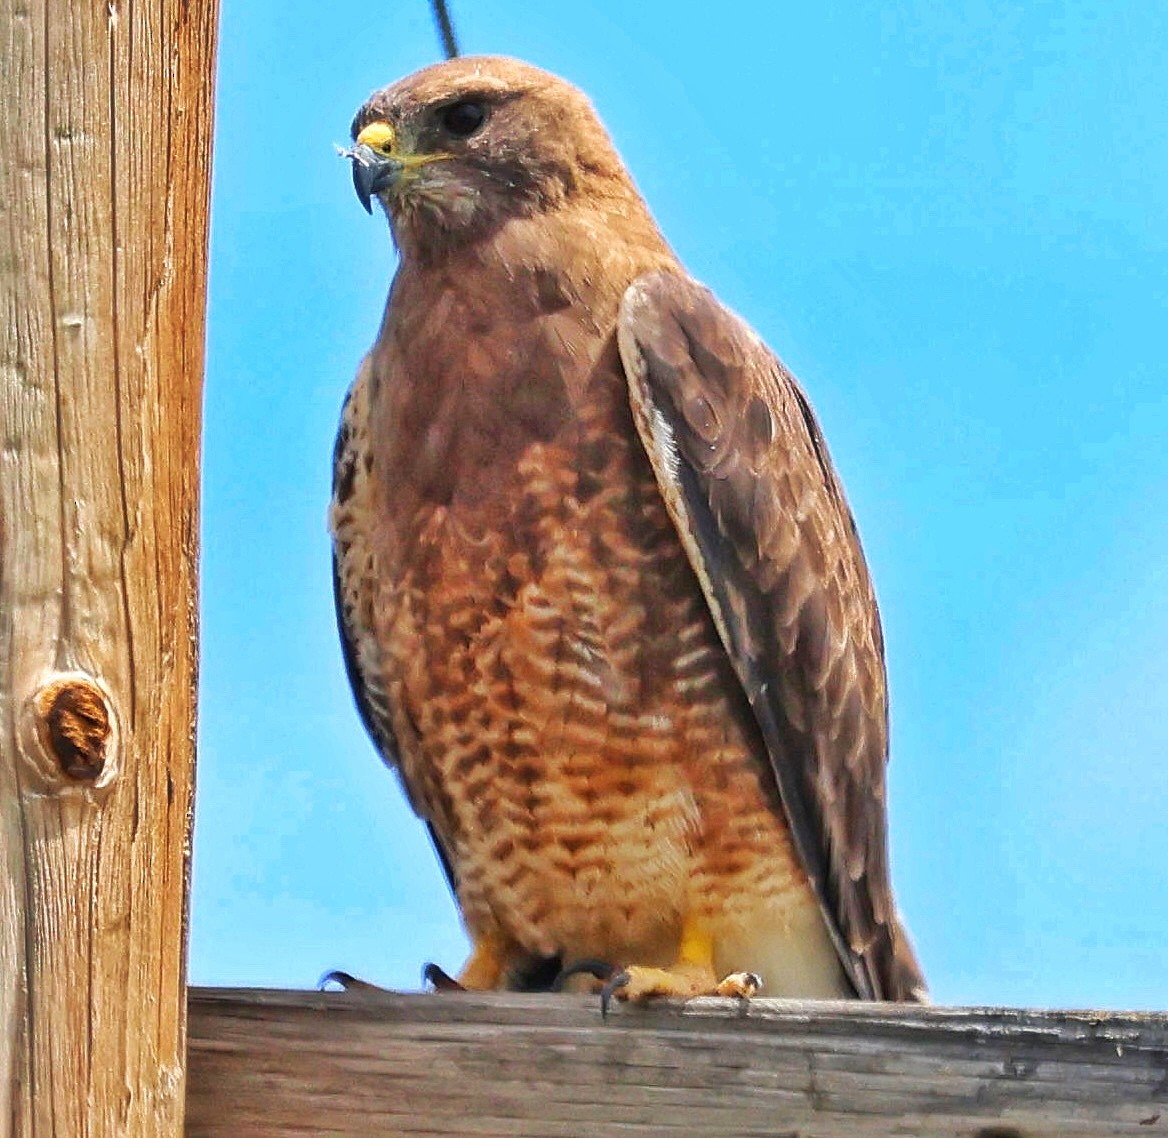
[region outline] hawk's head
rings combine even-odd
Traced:
[[[503,57],[464,57],[425,68],[374,94],[359,111],[351,127],[355,145],[349,152],[356,191],[367,210],[376,196],[387,212],[396,240],[406,249],[454,245],[483,236],[512,218],[556,209],[580,193],[636,197],[623,166],[587,98],[571,84],[529,65]]]

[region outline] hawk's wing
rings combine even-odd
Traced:
[[[640,277],[624,294],[619,321],[619,343],[637,425],[672,517],[763,735],[792,834],[848,976],[862,999],[910,999],[923,993],[923,982],[893,908],[886,848],[885,775],[888,736],[885,669],[879,616],[856,528],[812,410],[795,380],[745,323],[720,305],[709,291],[677,273],[661,272]]]
[[[400,774],[398,747],[392,724],[387,685],[379,670],[380,654],[373,613],[376,601],[377,573],[367,535],[372,531],[371,504],[369,489],[370,465],[367,459],[369,357],[365,357],[344,403],[333,453],[332,492],[329,519],[333,540],[333,586],[336,617],[346,672],[361,720],[386,764]],[[439,840],[434,825],[427,820],[427,828],[451,889],[455,893],[455,880],[451,861]],[[405,780],[400,779],[408,799],[421,816]]]

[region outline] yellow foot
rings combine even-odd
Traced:
[[[762,986],[762,979],[752,972],[735,972],[719,981],[714,970],[714,942],[707,927],[692,916],[683,920],[676,964],[667,969],[639,966],[628,966],[610,976],[604,984],[601,994],[602,1013],[606,1014],[612,998],[639,1003],[654,998],[685,999],[707,995],[747,999],[755,995]]]
[[[687,999],[699,996],[717,996],[750,999],[762,988],[762,979],[756,974],[748,972],[732,973],[719,982],[711,970],[682,965],[672,970],[637,966],[630,966],[617,972],[605,983],[601,993],[601,1013],[606,1015],[613,997],[622,1001],[641,1002],[659,998]]]
[[[763,985],[762,979],[758,974],[750,972],[736,972],[725,977],[718,984],[714,994],[723,997],[745,999],[749,999],[756,995]]]

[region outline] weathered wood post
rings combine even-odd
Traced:
[[[0,1137],[178,1136],[182,1130],[185,1027],[185,914],[192,788],[196,642],[197,492],[216,0],[0,0]]]

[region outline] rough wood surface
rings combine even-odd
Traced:
[[[189,1027],[188,1138],[285,1138],[289,1136],[467,1135],[502,1136],[658,1135],[667,1138],[765,1134],[779,1138],[959,1138],[1020,1138],[1168,1134],[1168,1017],[1160,1015],[947,1008],[760,1000],[742,1006],[712,999],[646,1009],[622,1008],[602,1022],[595,998],[563,996],[341,994],[192,990]]]
[[[0,0],[0,675],[0,1137],[177,1136],[182,1128],[185,994],[183,929],[192,785],[196,612],[197,488],[216,0]]]

